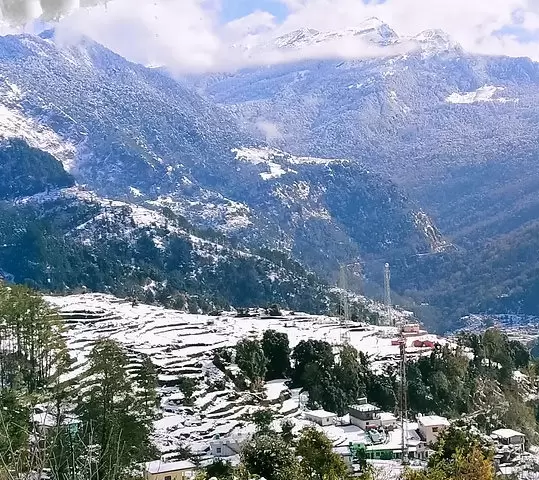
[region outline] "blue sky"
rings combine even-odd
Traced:
[[[262,11],[266,11],[272,14],[280,21],[284,20],[288,13],[288,9],[283,3],[276,0],[224,0],[221,14],[223,23],[225,23],[235,19],[243,17],[258,10]]]

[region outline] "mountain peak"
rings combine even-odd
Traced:
[[[314,38],[320,34],[320,32],[316,30],[308,28],[302,28],[278,37],[275,41],[276,47],[282,48],[298,46],[311,43]]]
[[[369,17],[360,23],[357,28],[361,30],[374,29],[374,30],[386,27],[388,27],[388,25],[377,17]]]
[[[297,48],[321,44],[344,39],[359,39],[374,43],[385,45],[397,42],[399,37],[391,27],[376,17],[370,17],[354,27],[338,31],[331,31],[322,32],[308,28],[299,29],[279,37],[275,41],[275,45],[279,48]]]
[[[449,51],[457,49],[460,49],[460,45],[453,40],[445,31],[438,29],[428,29],[411,38],[412,40],[419,43],[423,49],[439,51]]]
[[[398,41],[399,37],[395,31],[386,23],[376,17],[370,17],[359,24],[357,27],[350,30],[355,36],[359,36],[373,43],[386,44],[394,43]]]

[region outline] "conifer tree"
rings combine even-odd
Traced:
[[[159,405],[159,399],[156,390],[158,386],[158,380],[157,371],[151,359],[148,355],[144,355],[142,362],[136,373],[135,378],[139,391],[138,396],[149,417],[154,417],[156,409]]]
[[[286,333],[278,332],[274,330],[266,330],[263,335],[262,346],[263,350],[268,362],[266,377],[267,380],[272,380],[282,378],[286,378],[290,372],[290,351],[288,335]]]
[[[261,382],[265,377],[267,369],[267,359],[259,341],[255,340],[243,339],[236,345],[236,362],[238,366],[253,383],[254,384]]]
[[[79,401],[78,412],[85,423],[85,439],[94,438],[99,445],[95,471],[92,480],[113,480],[118,473],[118,468],[124,469],[151,457],[154,452],[150,441],[151,421],[140,407],[140,403],[135,401],[135,394],[127,372],[128,358],[124,349],[115,340],[103,339],[97,342],[89,355],[90,377],[95,380]]]

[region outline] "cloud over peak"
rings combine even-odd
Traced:
[[[269,64],[290,61],[300,58],[359,58],[391,54],[411,45],[402,38],[411,38],[424,31],[442,30],[466,50],[475,53],[526,56],[539,60],[539,0],[370,0],[252,0],[253,10],[248,15],[223,23],[223,11],[233,8],[234,0],[0,0],[0,12],[3,22],[11,28],[39,19],[43,21],[60,20],[57,30],[64,40],[85,34],[135,62],[163,65],[176,72],[228,71],[255,64]],[[284,4],[289,13],[278,19],[266,8],[272,2]],[[304,38],[290,39],[291,32]],[[434,41],[423,36],[422,42]],[[288,39],[290,46],[282,45]]]

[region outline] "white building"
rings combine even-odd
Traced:
[[[234,435],[236,436],[224,437],[218,437],[213,439],[210,443],[210,449],[211,455],[215,458],[224,458],[239,455],[243,446],[250,437],[247,435]]]
[[[373,404],[366,403],[366,399],[360,399],[360,403],[349,407],[350,422],[364,430],[366,430],[382,426],[381,409]]]
[[[327,426],[334,425],[337,419],[337,414],[323,410],[316,410],[314,411],[305,411],[304,413],[305,419],[324,427]]]
[[[149,462],[145,464],[145,474],[144,476],[145,480],[184,480],[193,479],[196,474],[196,467],[191,461],[164,462],[160,460]]]
[[[448,419],[444,417],[433,415],[429,416],[418,416],[418,428],[420,433],[423,437],[428,446],[436,442],[440,433],[446,428],[450,425]]]
[[[501,445],[506,445],[510,446],[514,448],[520,452],[524,452],[525,448],[525,435],[517,431],[510,429],[499,429],[492,432],[491,437]]]

